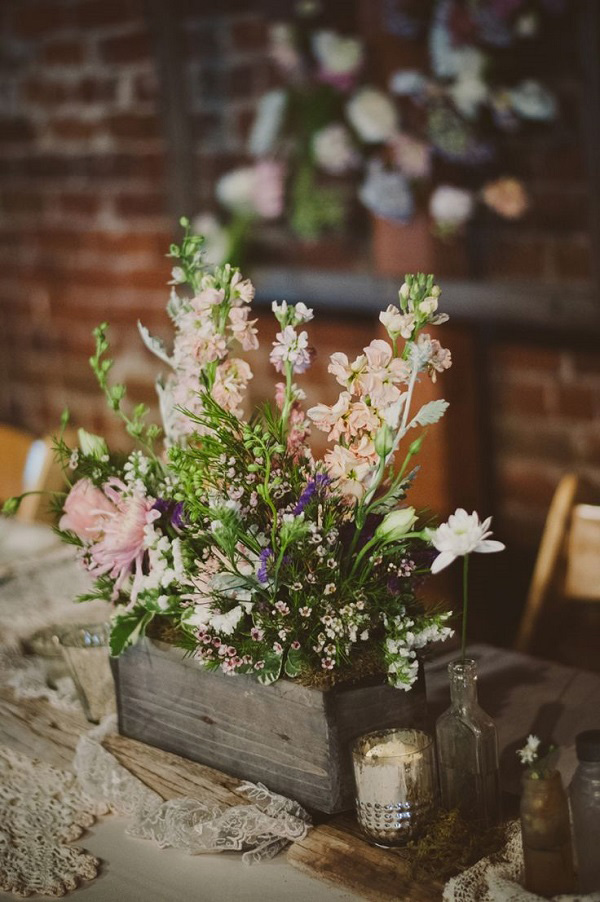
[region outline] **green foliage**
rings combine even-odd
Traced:
[[[125,384],[117,383],[111,386],[108,381],[108,376],[114,364],[113,360],[105,355],[109,352],[108,325],[105,321],[97,327],[93,332],[96,344],[94,353],[90,358],[89,363],[106,398],[109,407],[121,418],[129,435],[137,441],[153,456],[155,443],[162,433],[160,427],[155,424],[146,425],[145,421],[149,409],[143,404],[136,404],[130,417],[125,410],[123,404],[126,394]]]
[[[121,614],[117,614],[113,620],[112,624],[110,640],[110,652],[112,656],[117,656],[121,654],[125,648],[132,644],[145,633],[146,628],[153,618],[154,614],[145,610],[144,608],[138,608]]]

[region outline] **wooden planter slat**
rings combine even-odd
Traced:
[[[423,676],[408,694],[384,684],[325,691],[308,688],[286,679],[264,687],[249,675],[226,676],[218,672],[207,672],[192,658],[184,658],[182,650],[146,638],[113,661],[120,734],[254,782],[263,782],[271,789],[298,800],[309,808],[332,813],[352,808],[354,791],[349,742],[362,733],[391,726],[422,724],[427,716]]]

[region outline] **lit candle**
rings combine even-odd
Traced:
[[[422,831],[431,818],[436,804],[437,786],[433,740],[429,735],[417,730],[402,730],[398,729],[367,734],[354,742],[353,759],[357,793],[356,801],[358,821],[366,835],[379,845],[391,846],[403,844]]]

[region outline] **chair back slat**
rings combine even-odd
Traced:
[[[595,602],[600,601],[600,505],[576,504],[572,511],[571,522],[566,544],[566,568],[564,588],[565,598]]]

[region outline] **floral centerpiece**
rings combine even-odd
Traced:
[[[390,340],[374,339],[354,361],[341,352],[332,355],[328,369],[341,388],[337,402],[303,410],[301,380],[314,355],[306,328],[314,313],[303,304],[272,303],[279,330],[269,355],[276,374],[275,399],[244,417],[245,393],[253,372],[238,353],[258,347],[255,320],[251,318],[252,283],[228,264],[209,271],[202,262],[202,239],[187,231],[181,245],[170,247],[175,263],[168,311],[175,327],[172,350],[140,326],[141,338],[170,371],[156,380],[163,425],[148,424],[145,405],[128,407],[125,386],[112,383],[106,323],[95,329],[96,348],[90,362],[109,404],[138,446],[129,454],[111,451],[103,438],[79,430],[79,447],[72,449],[60,435],[56,445],[72,487],[59,501],[61,536],[78,547],[81,560],[96,582],[91,597],[104,599],[113,606],[111,645],[114,656],[143,635],[155,618],[170,624],[176,640],[208,667],[229,674],[248,673],[267,684],[282,676],[339,680],[362,668],[386,674],[391,685],[408,690],[417,677],[417,651],[450,635],[447,612],[424,610],[415,592],[435,556],[429,531],[405,499],[416,470],[410,467],[423,442],[425,430],[443,415],[448,404],[440,399],[413,410],[413,391],[420,378],[435,378],[451,365],[450,353],[425,331],[448,318],[438,311],[440,291],[432,275],[407,276],[397,302],[380,314]],[[329,445],[322,461],[314,459],[307,442],[312,425],[327,433]]]
[[[284,218],[293,232],[302,239],[315,239],[327,232],[347,230],[354,196],[377,217],[404,225],[425,214],[435,232],[445,237],[461,230],[482,206],[508,221],[520,218],[528,208],[525,185],[512,174],[506,139],[526,125],[533,128],[556,119],[560,107],[554,93],[535,76],[531,66],[532,52],[543,38],[546,19],[564,8],[560,0],[482,0],[476,3],[447,0],[415,4],[404,0],[383,14],[387,31],[407,41],[418,41],[427,48],[427,62],[419,69],[399,66],[393,73],[375,73],[362,39],[319,26],[308,16],[271,26],[269,52],[282,85],[262,95],[248,141],[248,164],[225,173],[216,184],[216,199],[230,216],[227,238],[208,217],[202,221],[213,237],[216,258],[238,259],[240,245],[254,221]],[[389,80],[385,88],[378,85],[383,74]]]

